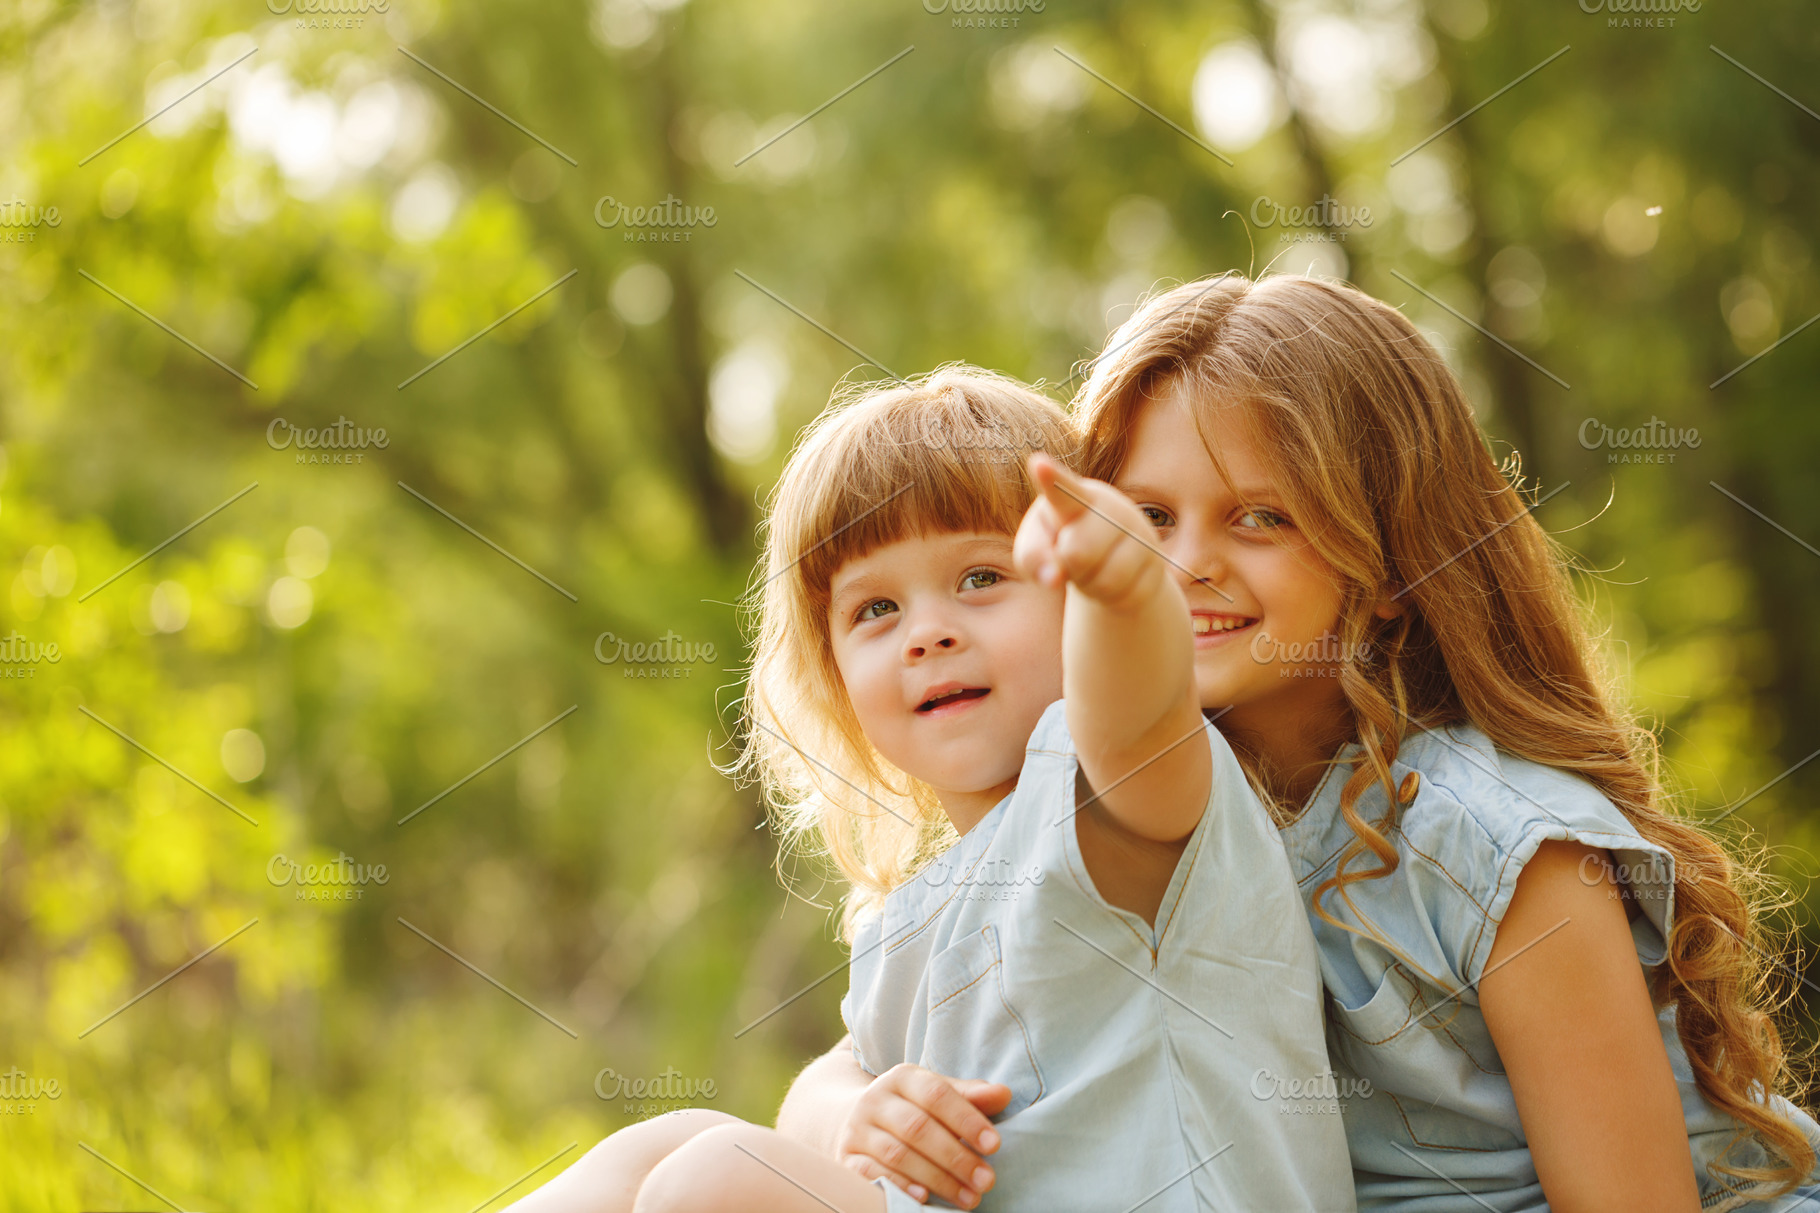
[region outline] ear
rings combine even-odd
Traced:
[[[1406,611],[1405,605],[1398,597],[1405,591],[1401,583],[1391,582],[1384,587],[1385,596],[1379,599],[1372,608],[1373,614],[1380,619],[1387,620],[1403,616]]]

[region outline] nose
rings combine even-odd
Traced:
[[[960,632],[944,612],[926,610],[918,613],[905,633],[903,656],[906,661],[919,661],[937,652],[958,650],[961,646]]]
[[[1187,524],[1178,524],[1171,532],[1156,541],[1171,563],[1170,572],[1185,589],[1198,584],[1206,586],[1221,598],[1229,598],[1220,587],[1230,574],[1228,555],[1215,533]]]

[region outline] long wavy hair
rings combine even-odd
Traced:
[[[759,781],[783,844],[779,855],[804,854],[830,859],[847,883],[840,933],[849,940],[856,920],[954,840],[954,832],[931,789],[884,758],[861,731],[834,660],[828,618],[831,580],[842,564],[885,545],[920,534],[966,532],[1014,535],[1034,494],[1025,465],[1031,451],[1042,450],[1072,466],[1077,443],[1065,411],[1057,404],[1008,377],[966,366],[947,366],[896,387],[845,389],[803,433],[787,461],[769,504],[762,571],[747,600],[753,651],[745,701],[748,728],[730,773]]]
[[[1756,900],[1760,874],[1672,804],[1663,787],[1657,738],[1628,711],[1571,582],[1572,559],[1532,516],[1536,488],[1524,485],[1516,458],[1493,460],[1457,379],[1431,344],[1398,310],[1344,285],[1290,274],[1253,280],[1232,273],[1171,288],[1148,298],[1108,342],[1076,404],[1084,474],[1111,481],[1126,461],[1136,418],[1149,400],[1184,388],[1211,456],[1220,464],[1209,411],[1223,402],[1243,402],[1278,492],[1341,584],[1340,651],[1373,655],[1341,666],[1339,682],[1360,748],[1341,792],[1340,809],[1354,837],[1313,901],[1322,919],[1349,931],[1322,903],[1335,894],[1357,913],[1348,889],[1396,870],[1399,856],[1390,839],[1401,806],[1390,766],[1411,730],[1470,722],[1508,753],[1582,776],[1675,861],[1675,919],[1651,990],[1656,1006],[1674,1005],[1678,1031],[1702,1094],[1766,1147],[1773,1166],[1718,1167],[1740,1180],[1792,1188],[1814,1167],[1815,1152],[1797,1126],[1763,1097],[1789,1084],[1791,1064],[1775,1019],[1782,1005],[1759,958],[1774,953]],[[1281,815],[1300,811],[1285,801],[1282,778],[1252,757],[1247,771]],[[1385,789],[1386,812],[1368,821],[1359,802],[1373,784]],[[1406,609],[1387,621],[1372,610],[1390,592]]]

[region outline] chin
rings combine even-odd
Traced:
[[[1203,712],[1240,707],[1256,698],[1254,690],[1242,684],[1226,679],[1198,680],[1199,697]]]

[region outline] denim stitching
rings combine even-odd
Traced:
[[[997,969],[999,973],[995,981],[1001,1006],[1017,1026],[1025,1047],[1027,1059],[1036,1078],[1037,1089],[1031,1103],[1041,1098],[1046,1089],[1046,1084],[1031,1045],[1027,1026],[1013,1007],[1004,989],[1002,959],[993,927],[989,924],[980,931],[985,938],[993,960],[971,981],[931,1006],[929,1011],[931,1015],[942,1006],[977,986]]]
[[[1446,1034],[1457,1050],[1469,1060],[1480,1072],[1489,1076],[1500,1077],[1508,1077],[1507,1072],[1500,1070],[1487,1070],[1453,1033],[1447,1023],[1438,1023],[1436,1029]]]
[[[1417,1137],[1413,1128],[1401,1103],[1393,1093],[1386,1092],[1396,1106],[1399,1114],[1412,1141],[1423,1148],[1456,1152],[1499,1153],[1501,1148],[1493,1147],[1453,1146],[1427,1142]]]
[[[931,1014],[942,1006],[978,984],[982,980],[1001,962],[995,959],[966,985],[958,989],[930,1007]]]
[[[1032,1104],[1041,1098],[1047,1088],[1040,1066],[1035,1057],[1027,1026],[1013,1006],[1005,992],[1002,967],[995,959],[994,966],[999,968],[997,983],[1001,1005],[1017,1025],[1025,1046],[1027,1059],[1037,1080],[1037,1090],[1031,1101]],[[999,955],[996,932],[989,926],[985,929],[991,933],[989,941],[995,955]]]
[[[1152,953],[1153,965],[1155,964],[1162,948],[1165,935],[1184,899],[1200,852],[1204,845],[1205,839],[1204,835],[1199,833],[1200,826],[1205,822],[1209,809],[1204,809],[1202,822],[1197,822],[1197,837],[1193,854],[1188,857],[1188,869],[1183,874],[1180,885],[1176,889],[1176,897],[1170,908],[1169,915],[1161,928],[1156,929],[1156,944]],[[1210,804],[1213,797],[1210,790]]]
[[[1367,1046],[1376,1046],[1384,1044],[1402,1034],[1414,1021],[1414,1007],[1421,994],[1420,984],[1405,974],[1412,988],[1405,1004],[1405,1020],[1387,1036],[1375,1040],[1369,1039],[1353,1029],[1343,1018],[1350,1013],[1340,1007],[1340,1017],[1336,1021],[1340,1028]],[[1392,965],[1386,972],[1386,982],[1393,982],[1403,971],[1400,965]]]

